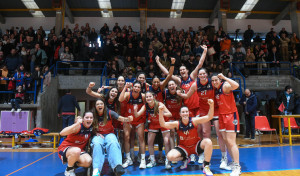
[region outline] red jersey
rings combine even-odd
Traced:
[[[134,117],[132,122],[131,123],[137,122],[138,121],[143,118],[145,118],[144,115],[139,116],[141,117],[136,118],[134,115],[134,105],[138,105],[138,107],[137,111],[139,111],[144,104],[142,96],[141,92],[140,94],[139,92],[139,96],[136,98],[133,97],[132,92],[130,92],[130,96],[128,100],[127,101],[127,105],[126,116],[128,116],[132,115]]]
[[[200,139],[200,137],[198,137],[197,126],[194,125],[191,117],[189,117],[189,121],[187,125],[184,125],[182,121],[180,119],[178,128],[177,133],[179,137],[179,145],[181,145],[187,147],[191,147],[196,145]]]
[[[199,102],[198,98],[199,99],[196,92],[194,92],[192,96],[190,98],[186,99],[183,100],[185,106],[186,106],[190,109],[194,109],[199,107]],[[185,80],[182,79],[180,87],[184,90],[185,94],[186,93],[190,90],[190,88],[195,81],[189,76],[187,80],[183,81]]]
[[[160,88],[159,86],[156,90],[151,86],[149,88],[150,91],[154,92],[155,96],[155,99],[158,101],[163,103],[163,93],[161,89]]]
[[[235,100],[234,96],[232,91],[229,92],[231,93],[226,94],[223,92],[223,88],[224,82],[220,85],[220,87],[215,90],[215,95],[216,101],[218,105],[219,109],[219,114],[229,114],[237,111]]]
[[[93,128],[92,126],[88,128],[84,127],[83,123],[82,125],[81,123],[81,127],[77,133],[71,134],[67,136],[67,137],[61,144],[58,148],[58,151],[65,151],[63,150],[67,147],[77,147],[81,149],[81,151],[84,151],[84,149],[89,140],[89,139],[91,136]]]
[[[98,128],[97,132],[99,132],[101,134],[105,134],[114,133],[114,127],[112,123],[114,121],[112,121],[113,119],[116,120],[119,118],[119,115],[115,112],[111,110],[106,111],[108,112],[107,117],[108,115],[106,124],[103,123],[104,118],[103,115],[101,116],[98,115]]]
[[[182,105],[182,99],[180,99],[179,103],[178,100],[176,98],[177,96],[175,92],[175,94],[171,94],[168,89],[166,89],[164,94],[165,100],[165,104],[168,110],[172,113],[172,117],[171,120],[176,120],[180,119],[179,112]]]
[[[209,110],[208,98],[209,99],[214,99],[214,89],[211,82],[211,79],[208,79],[206,83],[204,84],[201,83],[199,78],[198,78],[196,83],[197,87],[197,92],[199,99],[199,109],[201,114],[207,114]]]

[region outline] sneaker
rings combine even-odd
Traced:
[[[188,165],[189,161],[190,163],[190,158],[183,160],[183,165],[180,166],[180,169],[186,169]]]
[[[207,176],[213,176],[213,174],[210,169],[209,166],[210,165],[206,165],[203,169],[203,173]]]
[[[14,112],[15,110],[13,107],[10,112]]]
[[[195,163],[196,159],[195,155],[193,153],[190,157],[191,159],[190,163],[193,164]]]
[[[156,162],[154,161],[150,161],[146,166],[147,168],[151,168],[155,166],[156,166]]]
[[[237,176],[241,175],[241,168],[239,164],[234,164],[233,168],[232,169],[232,173],[231,171],[230,176]]]
[[[164,161],[163,157],[159,157],[158,162],[160,164],[164,164],[165,161]]]
[[[117,165],[114,170],[114,172],[116,176],[120,176],[124,174],[125,172],[124,168],[120,165]]]
[[[135,158],[135,157],[134,153],[130,153],[130,156],[133,161]]]
[[[93,169],[93,175],[91,176],[100,176],[100,172],[99,169]]]
[[[139,168],[141,169],[145,169],[146,167],[146,160],[144,159],[143,158],[140,162]]]
[[[251,141],[255,141],[257,139],[255,138],[251,138]]]
[[[76,176],[75,171],[74,173],[74,169],[68,171],[67,170],[64,172],[65,176]]]
[[[220,167],[220,169],[228,170],[232,170],[230,166],[228,166],[228,161],[227,157],[222,157]]]
[[[199,155],[198,163],[201,164],[203,164],[204,160],[204,153],[203,153]]]
[[[126,168],[134,163],[133,162],[132,160],[127,158],[123,164],[122,167],[124,168]]]
[[[139,153],[137,157],[137,162],[141,163],[141,157]]]
[[[170,163],[170,161],[166,160],[165,163],[165,169],[171,169],[172,167]]]
[[[17,109],[18,114],[20,111],[21,113],[21,109]]]

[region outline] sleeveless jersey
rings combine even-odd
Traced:
[[[120,115],[122,116],[126,116],[127,106],[127,104],[123,102],[124,103],[120,102]],[[125,91],[128,92],[128,90]],[[119,93],[120,95],[120,92]]]
[[[98,129],[97,131],[101,134],[105,134],[114,133],[114,128],[112,122],[111,114],[111,110],[108,110],[108,114],[107,114],[108,116],[106,124],[104,126],[103,119],[104,118],[103,115],[101,116],[98,115]]]
[[[81,151],[84,151],[84,149],[90,138],[92,133],[92,126],[88,128],[84,127],[83,123],[82,125],[81,123],[81,127],[80,129],[77,133],[68,135],[66,139],[62,142],[58,149],[58,151],[62,150],[67,147],[71,146],[73,147],[77,147],[81,149]]]
[[[195,91],[192,96],[190,98],[186,99],[183,100],[185,106],[186,106],[190,109],[194,109],[199,107],[199,102],[198,98],[199,99]],[[180,87],[181,88],[186,92],[184,93],[187,93],[194,82],[194,80],[189,76],[187,80],[185,81],[182,79]]]
[[[201,113],[204,114],[208,113],[209,109],[209,104],[207,102],[208,99],[214,99],[214,89],[211,82],[211,79],[208,79],[206,84],[201,84],[200,80],[198,77],[196,84],[197,82],[197,92],[199,99],[199,108]]]
[[[215,91],[215,96],[219,109],[219,114],[229,114],[237,111],[236,105],[233,93],[231,90],[229,94],[225,94],[223,91],[223,87],[224,83],[222,83],[219,88],[218,87]]]
[[[176,98],[177,96],[175,93],[174,95],[170,93],[168,89],[166,89],[164,94],[165,96],[165,104],[168,109],[172,114],[173,120],[175,119],[176,120],[180,119],[179,112],[182,105],[182,99],[180,99],[179,103]]]
[[[160,127],[159,120],[159,115],[158,111],[156,116],[154,112],[154,107],[150,107],[148,104],[148,103],[145,104],[146,110],[146,114],[148,118],[148,121],[150,121],[151,125]]]
[[[200,137],[198,137],[197,128],[198,127],[194,125],[191,117],[189,117],[189,121],[187,125],[184,125],[182,121],[180,119],[178,128],[177,133],[179,137],[179,144],[184,146],[187,147],[191,147],[196,145],[200,139]]]
[[[134,105],[138,105],[138,107],[137,111],[139,111],[144,104],[143,100],[142,95],[143,94],[139,93],[139,96],[136,98],[133,97],[132,92],[130,92],[130,96],[128,100],[127,101],[127,105],[126,116],[128,116],[132,115],[134,117],[133,122],[137,121],[142,118],[144,118],[142,114],[139,118],[135,118],[134,113]]]
[[[156,90],[151,86],[153,85],[149,86],[149,91],[150,91],[154,92],[155,96],[155,99],[158,101],[163,103],[163,93],[161,89],[160,88],[159,86]]]

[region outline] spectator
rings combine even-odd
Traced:
[[[292,52],[290,59],[290,61],[293,65],[300,66],[300,57],[296,49],[293,49]]]
[[[270,64],[271,73],[274,75],[279,75],[279,71],[281,58],[280,54],[277,51],[277,47],[275,46],[273,46],[272,50],[269,54],[268,57],[268,61],[273,63]]]
[[[69,62],[74,60],[74,56],[73,55],[70,51],[69,45],[68,47],[67,45],[64,49],[64,53],[63,51],[60,56],[60,60],[62,61],[61,64],[61,68],[63,68],[64,75],[69,75],[69,71],[71,63]]]
[[[21,86],[18,86],[16,91],[15,94],[15,98],[13,99],[11,99],[11,105],[12,107],[11,112],[14,112],[17,108],[17,112],[21,112],[21,109],[20,104],[22,104],[24,100],[24,95],[23,86],[19,85]]]
[[[49,66],[45,65],[47,66],[44,66],[42,70],[43,80],[43,88],[48,87],[50,85],[51,79],[51,72],[49,70]]]
[[[0,87],[0,91],[7,91],[8,89],[8,87],[7,80],[3,80],[9,78],[7,77],[8,75],[8,71],[6,65],[3,65],[1,69],[0,70],[1,76]],[[1,93],[0,96],[0,102],[6,104],[8,103],[8,94],[6,93]]]
[[[254,35],[254,31],[251,29],[251,25],[248,25],[248,29],[244,32],[244,41],[245,47],[251,47],[251,41]]]
[[[246,75],[250,75],[249,74],[251,75],[256,74],[256,69],[255,71],[256,65],[256,63],[245,63],[245,66],[247,71]],[[255,62],[256,60],[255,55],[252,53],[250,48],[248,48],[246,52],[246,57],[245,62]]]
[[[6,57],[5,64],[8,70],[8,74],[9,76],[14,74],[14,73],[19,65],[22,63],[22,59],[21,58],[17,53],[15,48],[11,49],[11,54]]]
[[[80,52],[79,56],[80,55],[81,62],[82,61],[86,61],[85,62],[83,62],[83,70],[82,75],[87,75],[88,71],[88,68],[89,62],[86,62],[91,60],[90,59],[90,55],[89,42],[85,42],[84,46],[81,48]]]
[[[164,53],[163,51],[163,56],[159,58],[160,63],[167,69],[171,68],[170,67],[171,61],[167,54],[166,50]]]
[[[24,83],[24,74],[25,76],[24,71],[24,66],[22,65],[20,65],[17,70],[13,77],[13,80],[17,81],[16,82],[16,87],[21,86],[23,87]]]
[[[58,114],[59,118],[61,116],[63,120],[63,125],[62,129],[73,124],[74,124],[75,114],[75,108],[77,108],[78,112],[79,115],[80,113],[80,108],[78,104],[75,96],[71,95],[71,90],[66,90],[65,95],[62,97],[61,98],[58,105]]]
[[[229,36],[225,36],[223,40],[220,41],[220,47],[221,47],[220,51],[222,52],[226,50],[228,50],[229,52],[231,45],[231,40],[227,37]]]
[[[289,35],[285,28],[283,27],[281,31],[279,32],[279,36],[282,36],[282,34],[285,34],[286,37],[290,36]]]
[[[266,62],[267,58],[265,53],[264,50],[260,49],[258,56],[256,57],[256,61],[261,62],[257,64],[258,68],[258,72],[256,72],[260,75],[261,74],[265,75],[267,74],[267,70],[262,69],[265,68],[267,68],[267,64],[262,62]]]
[[[109,28],[107,24],[108,23],[104,23],[103,27],[101,27],[100,32],[101,37],[103,37],[109,34]]]
[[[237,49],[236,47],[236,51],[233,55],[233,60],[234,62],[238,62],[239,63],[235,63],[236,68],[244,74],[244,68],[245,54],[244,55],[241,51],[241,49],[239,46]]]
[[[283,58],[284,61],[288,61],[289,59],[288,47],[289,45],[290,39],[288,38],[287,37],[285,33],[282,33],[281,35],[280,42],[281,50],[281,54]]]
[[[257,99],[255,94],[253,93],[248,89],[246,89],[243,96],[242,97],[239,102],[242,106],[244,106],[245,119],[246,127],[246,133],[244,139],[250,139],[250,133],[251,135],[251,140],[255,140],[255,117],[257,113]]]
[[[35,82],[36,82],[36,86],[39,87],[41,83],[41,78],[42,80],[43,76],[40,70],[40,68],[37,64],[37,66],[35,66],[35,69],[33,73],[32,72],[32,77]]]
[[[92,28],[91,32],[88,34],[88,37],[90,42],[92,46],[93,48],[95,44],[96,41],[97,43],[98,35],[95,30],[95,28]]]
[[[33,79],[30,72],[26,72],[25,74],[24,81],[25,87],[25,91],[32,91],[34,86]],[[25,93],[25,103],[30,104],[33,99],[33,94],[31,93]]]
[[[300,51],[300,41],[296,33],[293,33],[293,37],[292,35],[290,42],[291,40],[291,45],[292,49],[296,49],[299,53]]]
[[[284,108],[282,114],[287,115],[292,115],[293,109],[294,111],[295,103],[295,94],[294,94],[291,86],[287,85],[285,88],[284,92],[281,92],[277,98],[276,101],[277,107],[280,107],[282,103],[284,106]],[[281,124],[282,129],[282,133],[284,128],[283,120],[284,119],[281,119]]]

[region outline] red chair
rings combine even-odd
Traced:
[[[294,117],[291,117],[290,120],[290,125],[291,129],[298,129],[298,134],[299,132],[300,127],[298,126],[296,121]],[[288,130],[288,118],[283,118],[284,120],[284,128],[287,128]]]
[[[277,137],[278,145],[279,143],[279,138],[278,140],[277,130],[274,128],[270,128],[270,126],[268,120],[266,116],[255,116],[255,130],[258,131],[259,137],[259,144],[261,144],[260,133],[262,131],[270,131],[271,133],[270,138],[270,142],[271,144],[271,139],[272,133],[274,130]]]

